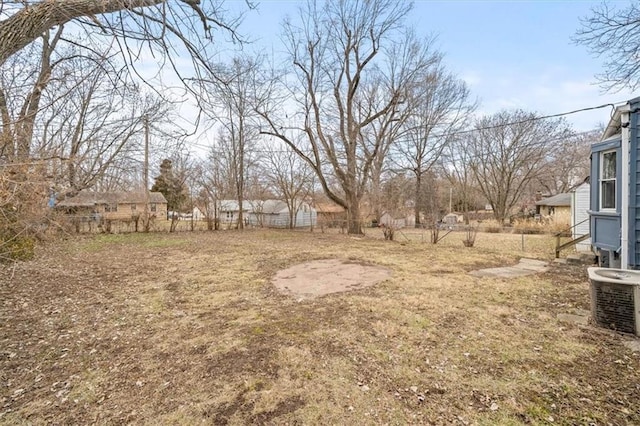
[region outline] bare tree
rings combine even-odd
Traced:
[[[474,175],[471,166],[475,158],[468,148],[468,141],[469,135],[466,133],[455,135],[445,150],[443,157],[443,172],[450,185],[451,191],[452,203],[458,211],[463,213],[465,223],[469,225],[469,218],[468,213],[472,208],[476,208],[479,203],[477,186],[474,179]]]
[[[233,167],[233,181],[239,209],[238,224],[239,229],[244,228],[243,203],[245,195],[245,178],[247,174],[250,153],[257,141],[259,133],[258,118],[256,111],[269,97],[269,86],[262,80],[263,76],[261,72],[261,58],[245,56],[234,58],[230,64],[223,64],[217,65],[211,79],[205,82],[202,91],[210,96],[207,101],[211,108],[207,113],[222,130],[220,142],[224,144],[231,157],[229,162]]]
[[[301,207],[304,200],[309,193],[313,171],[307,163],[291,149],[280,149],[276,148],[267,151],[265,162],[265,170],[273,187],[276,194],[286,203],[289,215],[289,228],[294,229],[296,222],[296,217]]]
[[[382,191],[381,210],[392,215],[402,212],[403,213],[412,205],[415,192],[415,183],[411,177],[404,173],[392,173],[382,183]]]
[[[113,53],[119,53],[120,71],[109,65],[105,79],[116,83],[113,87],[121,87],[135,78],[162,94],[139,64],[142,57],[153,57],[159,68],[173,72],[191,89],[189,78],[198,78],[211,70],[209,59],[214,31],[239,41],[235,30],[238,20],[226,16],[221,2],[138,0],[108,0],[104,1],[72,0],[61,1],[43,0],[31,2],[1,2],[0,7],[0,63],[2,79],[0,86],[0,117],[2,124],[0,131],[0,180],[4,186],[0,190],[12,194],[11,203],[5,206],[19,218],[38,217],[20,213],[40,205],[40,220],[47,215],[42,199],[57,177],[50,178],[50,170],[64,168],[70,186],[79,189],[99,182],[116,159],[125,157],[125,149],[137,134],[139,117],[132,108],[120,108],[117,120],[113,113],[97,115],[96,99],[101,98],[104,106],[115,107],[118,101],[110,102],[101,90],[102,83],[95,80],[95,67],[85,66],[91,61],[102,60],[100,67],[111,61]],[[70,76],[85,77],[75,92],[78,98],[70,96],[63,83]],[[81,65],[71,75],[59,74],[56,78],[56,70],[73,58]],[[11,224],[14,234],[29,233],[32,223],[21,219]],[[69,99],[82,99],[87,109],[65,115],[73,110]],[[62,54],[55,56],[61,45],[78,49],[69,57]],[[29,89],[15,91],[5,83],[17,82],[22,85],[26,79]],[[20,79],[24,74],[19,63],[29,65],[32,77]],[[51,86],[53,80],[62,90],[56,93]],[[70,116],[78,119],[75,123],[63,121]],[[48,91],[48,103],[42,103]],[[185,67],[184,57],[191,59]],[[56,156],[53,160],[41,154]],[[35,55],[19,55],[38,51]],[[37,191],[32,185],[38,181]]]
[[[504,111],[478,119],[475,125],[476,131],[469,134],[467,148],[472,156],[470,166],[481,192],[492,206],[495,219],[501,222],[508,218],[512,208],[516,206],[528,184],[539,176],[548,154],[559,141],[571,137],[571,130],[564,119],[541,119],[534,113],[517,110],[515,111]]]
[[[218,216],[220,205],[220,200],[230,198],[234,194],[233,185],[231,182],[232,166],[229,166],[224,151],[219,150],[220,147],[212,147],[205,162],[201,165],[201,169],[199,184],[202,189],[201,196],[205,209],[204,213],[207,221],[208,230],[219,230],[219,220]]]
[[[23,161],[29,157],[32,138],[37,115],[41,108],[41,100],[44,92],[51,79],[54,67],[61,62],[64,58],[53,60],[53,54],[63,32],[63,27],[59,27],[52,37],[47,29],[40,38],[39,60],[34,64],[29,62],[29,55],[24,55],[7,65],[13,69],[7,74],[12,76],[12,81],[6,81],[4,70],[8,69],[2,66],[3,76],[0,86],[0,115],[2,119],[3,138],[2,151],[10,162],[15,159]],[[17,82],[15,73],[22,74],[24,80]],[[28,90],[19,90],[25,87],[26,82],[29,86]]]
[[[331,0],[324,2],[309,1],[300,11],[299,23],[285,22],[284,32],[291,63],[294,70],[290,84],[290,94],[296,105],[284,104],[279,108],[289,107],[297,110],[282,123],[271,110],[261,112],[269,127],[262,132],[277,137],[290,146],[313,168],[324,191],[329,198],[347,210],[348,233],[361,234],[360,202],[365,192],[373,161],[379,154],[384,137],[370,139],[372,124],[387,114],[391,123],[405,97],[407,87],[427,64],[423,46],[413,40],[411,44],[404,44],[403,22],[411,9],[411,4],[392,0],[362,0],[350,1]],[[303,151],[295,139],[299,133],[304,134],[311,151]],[[375,79],[381,84],[373,99],[370,89]],[[398,56],[407,60],[400,64],[390,59]],[[335,190],[330,184],[332,177],[337,181],[339,189]],[[404,51],[412,54],[398,54]]]
[[[539,188],[552,195],[569,191],[573,187],[581,182],[590,175],[590,152],[591,144],[600,140],[602,132],[598,130],[593,130],[574,135],[568,138],[557,141],[554,147],[549,152],[548,157],[541,173],[536,182]]]
[[[623,6],[613,6],[604,2],[592,8],[591,15],[581,20],[582,26],[577,32],[574,39],[578,43],[586,46],[593,55],[605,57],[604,66],[604,72],[595,76],[607,90],[629,87],[632,91],[640,87],[640,63],[637,59],[640,55],[640,4],[631,1]]]
[[[441,160],[444,151],[452,139],[451,135],[468,124],[468,118],[477,105],[470,97],[470,92],[466,84],[450,73],[445,68],[440,57],[433,67],[424,74],[418,84],[412,88],[411,95],[412,110],[398,144],[395,147],[395,158],[402,169],[411,173],[415,179],[415,206],[414,210],[416,227],[420,226],[421,220],[421,214],[427,207],[427,202],[423,185],[423,180],[437,162]]]

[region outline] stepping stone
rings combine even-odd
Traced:
[[[490,268],[478,270],[470,272],[471,275],[479,277],[488,277],[511,278],[521,277],[541,272],[547,272],[548,266],[546,262],[534,259],[530,259],[522,258],[517,265],[506,267]]]

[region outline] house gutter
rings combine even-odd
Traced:
[[[630,184],[630,130],[629,126],[630,120],[630,104],[620,107],[621,117],[621,152],[622,156],[621,185],[621,251],[620,255],[621,261],[621,269],[629,269],[629,249],[628,242],[630,213],[629,208]]]

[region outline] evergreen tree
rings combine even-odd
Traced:
[[[151,191],[160,192],[163,194],[167,201],[169,211],[179,211],[185,204],[188,198],[188,192],[183,180],[174,175],[172,161],[168,159],[164,159],[160,166],[160,174],[155,179],[154,185],[152,186]]]

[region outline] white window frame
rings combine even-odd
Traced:
[[[615,212],[618,204],[617,193],[618,184],[617,177],[617,151],[614,149],[600,152],[599,177],[599,206],[601,211]],[[609,182],[614,181],[614,207],[603,207],[603,182]],[[611,153],[615,154],[616,166],[615,170],[615,174],[613,178],[604,178],[604,156]]]

